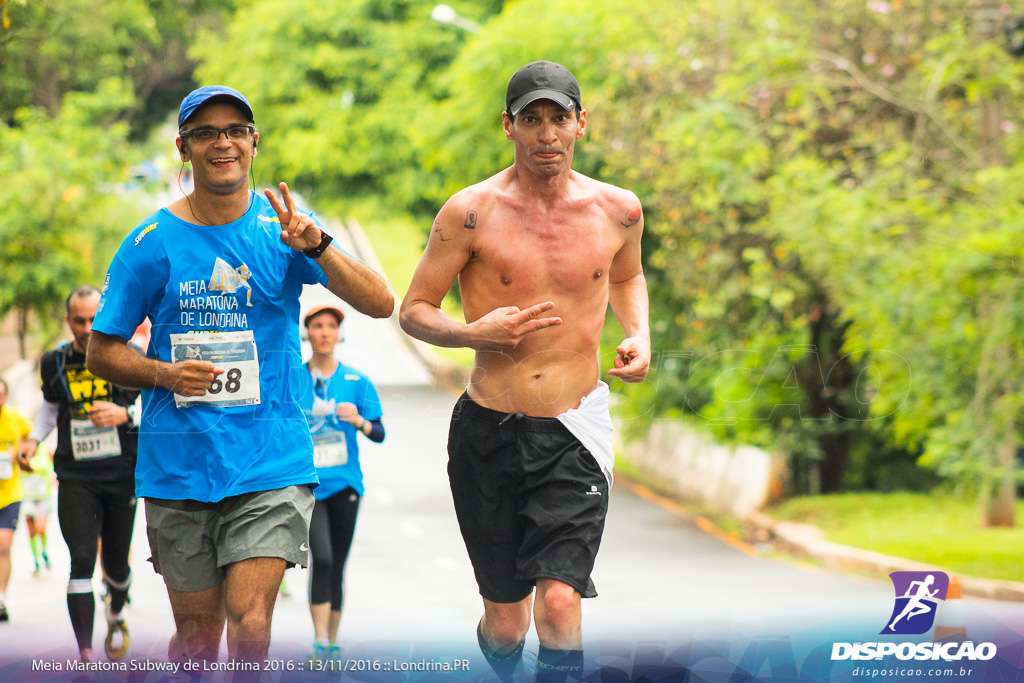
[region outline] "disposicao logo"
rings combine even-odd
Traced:
[[[938,602],[945,600],[950,578],[942,571],[900,571],[889,574],[895,589],[895,605],[886,625],[879,634],[921,635],[932,629],[937,611]]]
[[[890,574],[895,590],[895,600],[891,615],[879,635],[919,635],[927,633],[932,627],[941,601],[945,601],[950,580],[943,571],[903,571]],[[880,642],[833,643],[831,660],[878,660],[889,655],[901,660],[923,660],[966,661],[991,660],[997,653],[996,646],[991,642],[975,643],[969,640],[964,642]]]

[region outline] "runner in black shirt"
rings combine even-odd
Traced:
[[[67,321],[75,339],[43,355],[40,364],[44,400],[30,437],[19,452],[19,459],[27,464],[39,444],[56,426],[59,436],[54,455],[54,468],[58,481],[58,519],[72,560],[67,595],[69,614],[83,661],[94,661],[92,642],[95,605],[92,582],[97,556],[98,540],[102,540],[102,557],[107,587],[105,616],[109,627],[104,649],[111,659],[120,660],[126,655],[129,639],[123,612],[131,580],[129,553],[136,508],[134,475],[138,438],[135,416],[139,391],[121,388],[93,376],[86,366],[86,351],[101,292],[92,286],[77,287],[67,298]]]

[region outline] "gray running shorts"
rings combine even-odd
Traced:
[[[152,554],[151,561],[156,572],[162,575],[167,586],[177,591],[196,592],[215,587],[226,578],[226,566],[242,560],[258,557],[275,557],[284,559],[289,565],[307,566],[309,527],[314,501],[311,486],[297,485],[279,489],[231,496],[215,503],[186,500],[145,499],[148,538]]]

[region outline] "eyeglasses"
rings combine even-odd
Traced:
[[[224,128],[218,128],[210,126],[196,128],[191,130],[180,131],[181,138],[190,137],[198,143],[210,143],[218,140],[223,133],[229,142],[240,142],[246,140],[255,133],[255,126],[251,125],[235,125]]]

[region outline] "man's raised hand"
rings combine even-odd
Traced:
[[[278,198],[272,190],[266,188],[265,193],[273,208],[278,215],[282,230],[281,235],[282,242],[293,249],[303,251],[317,247],[322,240],[320,228],[311,216],[298,211],[286,183],[282,181],[279,185],[281,191],[283,202]]]

